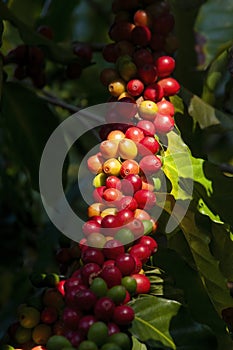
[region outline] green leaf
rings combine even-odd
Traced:
[[[16,0],[10,0],[8,5],[10,10],[22,21],[26,24],[32,26],[33,26],[35,21],[39,16],[41,12],[43,1],[41,0],[34,0],[33,2],[29,0],[20,1],[20,2]],[[28,14],[28,8],[30,8],[30,17]]]
[[[187,264],[187,259],[182,259],[183,251],[180,251],[180,243],[179,236],[183,236],[183,232],[179,232],[174,236],[174,241],[179,240],[176,246],[177,252],[171,249],[164,249],[160,248],[153,258],[154,264],[164,270],[174,278],[176,286],[184,291],[184,298],[192,317],[198,322],[208,325],[215,333],[218,340],[218,346],[219,350],[224,349],[228,349],[232,345],[232,341],[226,331],[224,322],[219,317],[210,300],[205,288],[197,271]],[[171,240],[169,237],[169,245]],[[230,263],[229,267],[233,265]]]
[[[40,159],[45,145],[51,134],[58,125],[59,124],[59,120],[45,102],[38,97],[30,90],[17,83],[6,83],[4,86],[2,98],[2,115],[11,139],[12,149],[18,160],[22,165],[26,167],[30,174],[32,183],[35,188],[38,189],[39,169]]]
[[[141,343],[138,339],[133,336],[132,335],[132,339],[133,345],[132,350],[147,350],[147,348],[145,344]]]
[[[196,95],[192,93],[184,88],[182,88],[180,94],[184,102],[188,109],[189,114],[193,119],[196,124],[197,122],[202,130],[208,127],[221,124],[224,128],[233,129],[233,121],[231,116],[219,110],[214,108],[208,104]]]
[[[5,4],[0,1],[0,12],[3,19],[9,21],[13,26],[17,27],[21,37],[25,44],[32,45],[36,45],[42,47],[45,52],[46,52],[47,56],[55,62],[66,64],[70,62],[75,59],[78,61],[78,57],[74,55],[72,51],[72,47],[70,45],[68,48],[63,45],[57,44],[53,41],[48,39],[37,33],[29,26],[24,23],[7,8]],[[86,62],[81,62],[85,67]]]
[[[209,64],[214,57],[224,49],[226,42],[232,41],[233,35],[233,24],[232,20],[233,12],[233,2],[230,0],[224,0],[224,4],[222,1],[208,0],[201,8],[199,12],[195,26],[195,30],[200,33],[203,39],[204,44],[200,45],[201,48],[205,55],[205,61],[203,65],[205,67]]]
[[[130,306],[135,310],[135,318],[130,329],[129,329],[133,336],[149,345],[155,342],[159,342],[170,349],[192,349],[195,345],[199,350],[217,349],[215,336],[207,326],[199,324],[192,320],[186,309],[177,302],[170,300],[158,298],[154,296],[144,296],[131,301]]]

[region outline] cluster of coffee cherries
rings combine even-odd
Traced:
[[[85,242],[73,243],[71,247],[61,249],[56,253],[59,263],[69,262],[78,264],[78,268],[74,268],[68,277],[51,274],[32,274],[31,279],[32,284],[39,288],[34,297],[25,304],[19,306],[17,314],[17,322],[11,325],[7,334],[11,344],[5,346],[4,350],[53,350],[57,349],[72,350],[96,350],[100,349],[105,350],[113,349],[120,350],[130,350],[132,346],[131,338],[128,332],[128,328],[134,319],[134,311],[127,303],[134,297],[142,293],[148,293],[150,289],[150,281],[141,268],[157,250],[157,243],[150,235],[143,235],[133,242],[126,245],[115,239],[109,237],[103,248],[89,246]],[[151,224],[144,227],[145,233],[153,231]],[[89,231],[88,235],[96,235]]]
[[[34,86],[38,88],[43,88],[46,84],[46,74],[45,70],[46,66],[46,59],[44,51],[40,47],[36,45],[32,46],[24,44],[21,44],[16,47],[8,52],[8,54],[4,56],[2,55],[4,65],[15,64],[14,74],[14,78],[18,80],[23,80],[27,78],[31,79]],[[75,59],[67,64],[64,68],[65,68],[65,74],[66,78],[71,79],[76,79],[80,77],[83,69],[86,65],[90,64],[92,57],[92,51],[91,47],[88,43],[72,42],[72,48],[73,52],[80,60],[75,60]],[[43,25],[37,28],[37,33],[45,37],[50,40],[53,40],[54,34],[50,26]],[[83,65],[79,61],[83,62]]]
[[[170,55],[175,49],[168,50],[169,37],[174,41],[174,34],[172,33],[174,25],[174,20],[173,16],[170,12],[168,3],[164,0],[150,1],[141,1],[137,0],[128,2],[114,1],[113,6],[115,14],[115,18],[109,32],[110,37],[114,42],[107,45],[103,51],[103,56],[106,61],[114,63],[113,67],[105,68],[101,73],[100,77],[102,82],[108,89],[111,96],[110,101],[128,102],[137,105],[139,118],[148,120],[154,123],[155,128],[155,132],[161,134],[169,132],[174,126],[174,106],[169,102],[169,97],[178,93],[180,89],[178,81],[171,76],[175,68],[175,59]],[[125,121],[125,116],[120,121]]]

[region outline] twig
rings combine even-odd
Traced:
[[[40,95],[40,99],[41,98],[45,101],[51,104],[62,108],[67,110],[72,113],[75,113],[80,111],[82,109],[67,103],[52,95],[51,95],[45,91],[43,91],[43,95]]]

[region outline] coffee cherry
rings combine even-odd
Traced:
[[[132,140],[137,143],[141,141],[140,140],[144,138],[144,136],[145,136],[143,131],[138,127],[132,126],[133,127],[129,127],[125,133],[125,137]]]
[[[164,94],[164,96],[170,96],[174,95],[178,93],[180,89],[180,85],[176,79],[170,77],[168,78],[164,78],[159,81],[158,80],[158,84],[162,87]]]
[[[116,215],[113,215],[109,214],[111,215],[106,215],[102,220],[101,225],[103,229],[107,229],[101,232],[106,232],[105,236],[106,235],[110,232],[115,232],[115,230],[112,230],[120,226]]]
[[[40,313],[37,309],[33,307],[29,307],[25,306],[26,307],[23,307],[19,314],[19,321],[21,326],[25,328],[33,328],[39,323],[40,319]]]
[[[110,175],[119,176],[121,171],[122,165],[118,160],[114,158],[111,158],[104,162],[103,167],[103,171],[108,175]]]
[[[141,189],[142,183],[142,181],[139,175],[133,174],[128,174],[130,175],[126,175],[124,179],[122,181],[122,192],[126,195],[134,195],[132,194],[140,189]]]
[[[109,289],[107,293],[107,297],[111,299],[114,303],[116,305],[122,304],[124,302],[126,295],[126,288],[124,286],[120,285],[116,285]]]
[[[19,344],[22,344],[27,342],[31,340],[32,332],[32,330],[19,326],[16,330],[14,336],[15,341]]]
[[[54,36],[54,34],[52,28],[46,25],[42,25],[38,27],[36,31],[40,34],[48,39],[52,40]]]
[[[102,142],[101,142],[100,146],[100,150],[102,157],[106,159],[113,158],[117,157],[118,155],[118,148],[119,140],[113,139],[109,140],[106,140]]]
[[[141,80],[137,79],[133,79],[131,80],[127,83],[127,87],[126,87],[129,94],[133,96],[138,96],[142,94],[140,93],[142,93],[144,89],[144,85]]]
[[[123,209],[128,209],[132,211],[135,211],[137,208],[137,203],[135,199],[133,197],[129,196],[125,196],[117,203],[116,204],[116,205],[119,211]]]
[[[118,54],[116,50],[116,46],[115,43],[110,43],[106,45],[105,45],[102,51],[103,58],[108,62],[113,63],[115,63],[118,57]],[[118,74],[117,76],[113,76],[116,78],[118,78]],[[112,80],[113,81],[113,79],[109,81],[109,84]]]
[[[71,344],[67,338],[63,336],[56,335],[52,335],[49,339],[46,345],[47,350],[57,350],[55,349],[61,350],[63,348],[72,346],[71,345]]]
[[[39,324],[33,329],[32,334],[32,339],[36,344],[45,345],[46,343],[46,347],[49,349],[49,347],[47,347],[47,343],[50,338],[52,334],[52,331],[50,326],[45,324]]]
[[[100,277],[95,277],[97,278],[94,278],[90,286],[90,288],[95,294],[98,298],[101,297],[105,296],[107,293],[108,288],[106,283],[104,279]]]
[[[155,127],[153,123],[151,121],[147,120],[141,120],[137,123],[137,127],[141,129],[143,132],[145,136],[153,136],[155,133]]]
[[[67,307],[63,310],[62,319],[64,323],[64,326],[70,329],[71,329],[75,330],[78,326],[80,319],[82,315],[80,312],[69,307]]]
[[[70,341],[72,345],[75,349],[79,346],[84,339],[84,337],[82,333],[78,330],[69,330],[65,332],[65,335],[68,340],[70,340]]]
[[[118,220],[119,226],[123,226],[124,225],[131,221],[134,217],[134,215],[133,211],[132,211],[128,209],[123,209],[119,211],[118,212],[116,215],[116,219]]]
[[[169,116],[173,117],[175,113],[175,109],[173,104],[170,102],[166,100],[163,100],[157,103],[158,110],[158,114],[171,115]]]
[[[110,336],[112,335],[120,332],[120,328],[113,322],[110,322],[107,324],[108,328],[108,335]]]
[[[145,100],[150,100],[156,102],[160,101],[163,98],[164,94],[162,87],[158,84],[156,83],[152,83],[147,86],[144,91],[143,96]]]
[[[89,220],[83,224],[82,229],[83,232],[86,237],[88,237],[90,234],[100,232],[101,226],[99,223],[94,220]]]
[[[127,82],[131,79],[136,77],[137,75],[137,67],[134,63],[133,61],[126,61],[119,65],[119,66],[118,70],[121,77]]]
[[[122,275],[119,269],[115,266],[105,266],[102,270],[100,274],[100,277],[104,279],[107,284],[108,288],[111,288],[116,285],[120,285],[121,283]],[[110,253],[107,255],[110,256]],[[110,250],[109,248],[106,249]],[[120,255],[122,252],[121,250]],[[118,253],[117,255],[119,255]]]
[[[135,261],[133,257],[128,253],[126,253],[118,255],[115,262],[117,267],[118,267],[122,274],[122,276],[126,276],[131,274],[135,269]]]
[[[150,249],[151,253],[152,254],[156,252],[158,248],[158,244],[157,243],[152,237],[148,236],[143,236],[138,240],[138,244],[146,245],[149,249]]]
[[[137,147],[134,141],[130,139],[126,138],[125,138],[119,141],[118,149],[119,155],[122,159],[130,159],[128,160],[134,159],[137,155]]]
[[[152,25],[152,29],[155,33],[159,33],[165,36],[166,35],[173,30],[175,22],[174,20],[174,16],[170,13],[167,13],[163,15],[158,17],[153,23]]]
[[[147,190],[139,190],[134,194],[134,198],[135,198],[138,204],[138,208],[142,209],[146,209],[148,210],[154,207],[156,203],[156,198],[155,193]]]
[[[89,285],[91,283],[92,279],[93,278],[97,276],[101,270],[100,266],[98,264],[94,263],[88,263],[84,265],[81,270],[81,273],[84,284]]]
[[[108,140],[115,140],[120,141],[125,138],[125,136],[124,132],[123,132],[120,130],[114,130],[110,132],[107,137]]]
[[[113,315],[113,321],[117,324],[121,326],[127,326],[133,321],[134,317],[134,310],[129,306],[125,305],[121,305],[115,307]]]
[[[91,314],[89,315],[85,315],[81,317],[78,326],[78,328],[82,333],[85,337],[87,335],[88,331],[92,324],[94,324],[97,320],[95,316]]]
[[[76,42],[73,46],[73,53],[77,56],[86,61],[89,62],[92,60],[92,49],[90,45],[88,43]]]
[[[106,241],[106,239],[104,235],[100,233],[93,233],[87,237],[87,242],[85,243],[89,246],[98,248],[102,248],[104,245]]]
[[[106,68],[102,70],[100,74],[100,79],[101,83],[105,86],[108,86],[111,82],[119,79],[119,75],[117,71],[113,68]],[[111,45],[110,43],[109,45]]]
[[[161,78],[168,77],[174,71],[175,67],[175,60],[170,56],[162,56],[157,59],[155,65],[156,63],[157,72],[159,77]]]
[[[161,169],[162,165],[160,158],[158,156],[150,155],[145,155],[147,156],[143,157],[139,163],[140,168],[143,173],[147,176],[153,174],[157,172]]]
[[[120,190],[121,190],[121,181],[118,177],[114,176],[108,176],[106,180],[106,187],[109,188],[114,188]]]
[[[137,26],[146,26],[150,27],[151,25],[152,17],[151,19],[150,13],[142,9],[140,9],[135,12],[133,20],[134,20],[134,24]]]
[[[139,67],[142,67],[147,64],[153,64],[153,57],[151,53],[148,49],[144,48],[140,48],[136,50],[133,55],[133,60],[139,69]]]
[[[119,201],[122,197],[122,191],[121,193],[118,189],[114,188],[107,188],[103,193],[103,199],[107,201],[108,202],[114,202]]]
[[[132,348],[131,340],[127,334],[122,332],[117,332],[119,333],[112,334],[112,335],[108,337],[108,342],[112,342],[116,344],[122,349],[127,350],[131,350]]]
[[[100,216],[102,211],[103,211],[105,207],[104,204],[100,203],[94,203],[88,207],[88,217],[92,219],[92,217],[96,216]]]
[[[157,115],[154,121],[154,125],[157,133],[162,134],[166,134],[172,130],[173,130],[175,123],[174,119],[169,115],[157,114]]]
[[[100,346],[104,344],[105,343],[108,336],[108,329],[107,325],[103,322],[102,321],[98,321],[96,322],[90,326],[90,327],[87,334],[87,339],[94,342],[97,346]]]
[[[121,95],[126,89],[126,86],[124,80],[120,79],[118,79],[113,81],[108,85],[108,89],[111,95],[115,97],[117,97]]]
[[[126,225],[129,230],[133,233],[134,237],[134,239],[136,239],[142,235],[143,235],[144,231],[144,227],[142,221],[135,217],[135,218]]]
[[[83,340],[79,345],[78,349],[81,350],[98,350],[98,348],[96,344],[92,341],[87,340]],[[65,347],[65,350],[72,350],[67,348],[68,349],[66,349]]]
[[[151,37],[150,44],[151,49],[155,51],[155,52],[160,51],[162,51],[166,43],[165,37],[162,35],[158,33],[153,33]]]
[[[135,256],[142,261],[143,265],[148,260],[151,254],[151,252],[148,246],[140,244],[136,244],[130,248],[129,254],[135,257]]]
[[[104,256],[100,249],[99,249],[92,247],[88,247],[88,248],[84,250],[81,254],[81,258],[84,264],[91,263],[95,263],[99,265],[99,266],[103,266],[102,265],[104,261]]]
[[[105,257],[105,258],[110,259],[116,259],[116,258],[119,254],[123,254],[125,252],[123,244],[119,241],[115,239],[113,239],[106,242],[103,249],[103,253]],[[106,279],[107,278],[103,277],[103,269],[100,276],[106,280]],[[113,285],[117,284],[121,284],[119,283],[116,283]],[[115,272],[118,273],[118,271]],[[105,277],[105,272],[104,275]]]
[[[150,42],[151,38],[151,32],[149,28],[145,25],[138,25],[137,27],[136,25],[132,31],[131,38],[132,42],[136,45],[143,46],[145,46]]]
[[[133,274],[132,276],[136,281],[137,286],[136,289],[136,294],[145,294],[149,293],[151,284],[150,285],[150,281],[148,277],[142,274]]]
[[[152,121],[154,121],[155,118],[158,110],[157,104],[154,102],[150,100],[146,100],[141,102],[138,108],[141,118],[146,119]]]
[[[115,307],[115,305],[113,301],[110,297],[106,296],[104,296],[97,300],[94,309],[94,314],[97,319],[101,321],[108,322],[112,319],[113,314]]]
[[[109,31],[109,36],[113,41],[118,42],[124,40],[130,41],[131,39],[131,33],[135,26],[134,24],[126,21],[120,21],[122,22],[114,23],[112,26]]]
[[[94,202],[101,203],[103,202],[103,194],[106,188],[106,186],[100,186],[96,188],[95,188],[92,194],[93,198],[96,201]]]
[[[58,317],[58,313],[56,309],[57,308],[51,307],[45,307],[41,312],[41,322],[42,322],[46,324],[50,324],[55,323]]]
[[[103,157],[102,157],[101,153],[98,153],[88,158],[87,163],[88,168],[91,173],[96,174],[100,173],[102,170],[103,161]]]
[[[133,295],[136,291],[137,284],[135,279],[131,276],[127,275],[125,275],[122,279],[121,283],[126,289],[129,293],[131,295]],[[136,266],[135,258],[134,257],[130,255],[133,260],[134,260],[134,269]]]
[[[134,160],[126,160],[121,164],[120,173],[121,177],[124,178],[128,175],[131,174],[135,174],[136,176],[139,172],[139,163]]]
[[[145,136],[140,142],[138,146],[138,150],[140,155],[143,156],[145,156],[152,153],[152,154],[156,154],[159,150],[160,149],[160,145],[158,141],[153,137],[149,136]]]
[[[130,244],[134,241],[135,238],[133,233],[132,232],[129,228],[122,228],[115,234],[114,238],[121,242],[124,246],[126,246]]]
[[[89,289],[84,289],[77,292],[75,300],[76,300],[76,304],[79,310],[87,312],[88,310],[88,312],[93,308],[97,301],[97,297],[93,291]],[[91,281],[91,275],[89,278],[89,281]],[[79,317],[79,321],[80,319],[82,317]]]
[[[134,45],[130,42],[126,40],[122,40],[122,41],[117,42],[115,46],[115,49],[117,53],[118,57],[125,55],[127,55],[131,56],[133,54],[134,50]]]
[[[141,79],[143,83],[147,85],[153,83],[157,80],[157,72],[156,68],[154,64],[146,64],[138,68],[138,75],[140,79]]]

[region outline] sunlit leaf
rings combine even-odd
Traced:
[[[135,312],[135,318],[130,329],[130,331],[135,337],[149,345],[154,342],[159,343],[170,349],[189,349],[198,345],[198,349],[212,349],[210,350],[217,349],[215,336],[207,326],[199,324],[193,321],[183,306],[177,302],[152,296],[144,296],[129,302]]]

